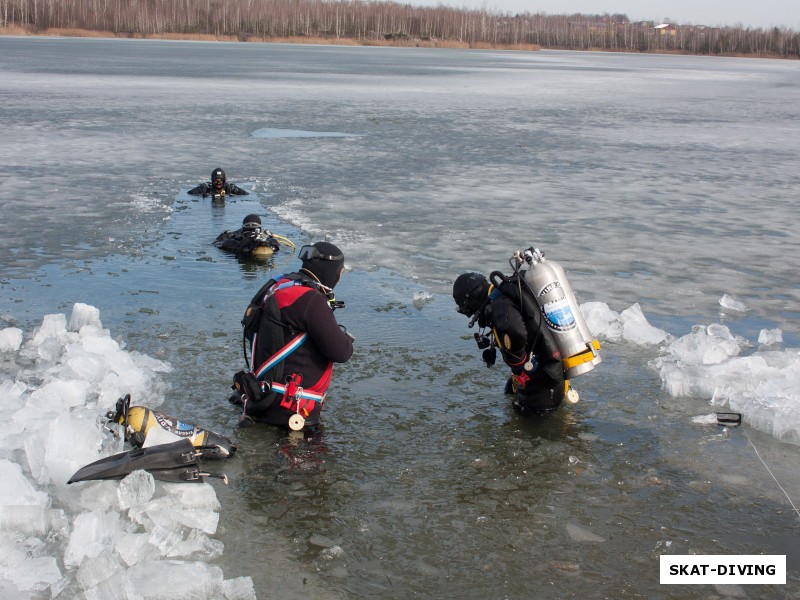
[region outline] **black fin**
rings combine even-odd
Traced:
[[[195,450],[200,453],[201,457],[205,459],[228,459],[236,450],[237,446],[232,446],[226,447],[222,445],[215,444],[209,445],[195,446]]]
[[[146,469],[154,478],[161,481],[182,483],[183,482],[196,482],[201,483],[205,481],[205,474],[201,472],[199,466],[195,465],[190,465],[192,466],[167,469]]]
[[[159,445],[147,448],[139,448],[104,458],[84,466],[75,473],[67,483],[89,480],[120,479],[136,470],[168,470],[196,466],[198,454],[189,439],[182,439],[172,443]]]
[[[235,454],[238,447],[228,437],[206,429],[204,429],[207,435],[202,445],[195,446],[195,449],[199,451],[203,459],[224,459],[229,458]]]
[[[222,479],[225,484],[228,485],[228,477],[224,474],[203,472],[197,464],[192,466],[169,469],[148,469],[154,478],[161,481],[181,483],[186,482],[194,482],[201,483],[205,482],[207,478],[215,478]]]

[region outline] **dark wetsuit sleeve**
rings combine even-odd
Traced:
[[[249,192],[239,187],[232,183],[228,183],[225,187],[226,193],[230,195],[249,195]]]
[[[189,190],[186,194],[193,195],[207,195],[209,192],[210,184],[206,183],[203,183]]]
[[[504,360],[514,373],[521,373],[528,356],[527,352],[532,349],[538,363],[537,369],[530,375],[531,387],[540,387],[553,388],[563,385],[563,367],[560,354],[552,334],[542,322],[538,310],[526,318],[520,312],[515,301],[506,297],[502,297],[491,303],[489,314],[492,325],[497,333]]]
[[[510,299],[504,297],[500,297],[487,307],[486,314],[497,334],[504,361],[512,368],[518,368],[526,359],[526,345],[528,338],[526,327],[522,315]]]
[[[303,298],[306,302],[304,318],[307,333],[321,353],[326,359],[336,363],[343,363],[349,360],[353,352],[353,341],[340,328],[332,310],[323,296],[317,292],[305,293]]]
[[[527,332],[525,321],[514,300],[505,296],[501,296],[493,301],[485,312],[496,336],[496,340],[501,351],[504,362],[510,367],[514,373],[519,373],[527,360],[530,347],[528,343],[529,338]]]

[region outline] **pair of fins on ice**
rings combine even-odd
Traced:
[[[208,478],[220,478],[227,484],[227,478],[224,474],[210,473],[203,470],[200,459],[223,459],[232,456],[237,447],[225,436],[184,423],[141,406],[130,406],[130,394],[117,401],[116,411],[107,413],[106,418],[110,421],[124,426],[125,440],[135,447],[131,450],[116,454],[91,463],[78,470],[67,483],[91,480],[121,479],[135,470],[144,470],[152,474],[155,479],[172,482],[203,482]]]

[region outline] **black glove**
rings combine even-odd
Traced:
[[[494,365],[496,361],[496,356],[497,354],[496,347],[492,346],[492,347],[485,349],[482,354],[482,359],[486,364],[488,368]]]

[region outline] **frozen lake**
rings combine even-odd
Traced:
[[[800,408],[800,250],[795,213],[800,174],[797,63],[789,61],[555,52],[530,53],[80,39],[0,37],[0,204],[0,404],[8,416],[0,430],[0,472],[9,483],[0,495],[0,597],[118,598],[300,598],[704,598],[715,597],[784,598],[799,596]],[[210,245],[215,236],[257,211],[267,228],[300,244],[327,237],[344,250],[349,268],[336,293],[347,305],[337,316],[358,339],[353,360],[335,369],[321,435],[304,440],[267,428],[236,430],[236,413],[226,401],[231,375],[242,367],[240,318],[249,298],[272,273],[297,268],[296,258],[280,253],[270,265],[241,264]],[[507,271],[510,253],[532,244],[564,267],[603,355],[603,364],[574,382],[582,401],[544,420],[521,420],[502,393],[506,370],[487,368],[450,296],[452,281],[464,270]],[[231,484],[155,485],[146,500],[124,495],[120,482],[64,483],[73,471],[96,458],[103,435],[94,422],[127,392],[139,403],[233,437],[241,451],[222,466]],[[786,586],[660,586],[661,554],[786,554]],[[218,166],[250,193],[219,206],[185,193]],[[742,413],[742,427],[720,428],[712,415],[722,410]]]

